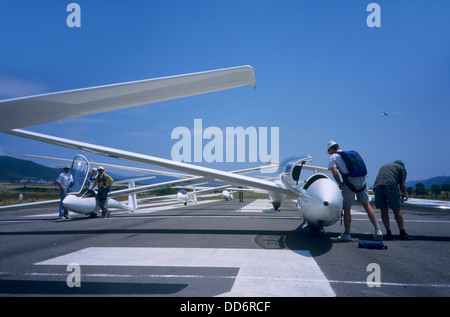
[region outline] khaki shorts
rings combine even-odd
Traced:
[[[352,206],[354,203],[355,199],[355,195],[356,195],[357,201],[361,203],[367,203],[369,202],[369,198],[367,188],[361,192],[355,193],[350,189],[349,189],[345,183],[343,183],[342,191],[343,199],[343,206],[345,207]]]

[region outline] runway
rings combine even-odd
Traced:
[[[279,212],[273,212],[267,200],[248,200],[244,203],[233,201],[205,201],[186,206],[178,204],[145,208],[134,213],[124,212],[113,213],[109,219],[90,219],[81,215],[71,214],[71,220],[57,221],[57,210],[41,208],[0,213],[0,296],[125,296],[176,297],[338,297],[446,296],[450,296],[450,275],[448,270],[450,231],[450,212],[432,209],[404,209],[406,231],[413,237],[413,241],[398,241],[398,229],[391,214],[392,228],[395,240],[383,242],[389,248],[385,250],[358,249],[358,239],[371,239],[373,228],[361,206],[356,204],[352,209],[352,242],[340,243],[335,240],[343,229],[339,222],[325,229],[323,234],[311,238],[309,231],[301,228],[302,220],[298,217],[295,202],[288,200],[283,202]],[[378,219],[383,232],[380,214],[377,210]]]

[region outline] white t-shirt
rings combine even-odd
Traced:
[[[346,164],[341,156],[337,153],[333,153],[330,157],[328,168],[329,169],[333,167],[337,167],[338,170],[343,174],[348,174],[349,172],[347,168]]]
[[[349,174],[349,172],[345,162],[341,156],[337,153],[333,153],[330,157],[328,168],[337,167],[337,168],[341,173],[342,174]],[[350,177],[349,175],[348,179],[350,183],[354,185],[356,189],[359,189],[364,187],[366,182],[366,178],[365,176],[355,177]]]
[[[92,174],[88,180],[89,182],[89,188],[91,188],[93,186],[98,175],[98,174],[94,176]],[[92,190],[94,190],[98,188],[97,185],[94,189],[93,187]]]
[[[70,182],[73,182],[73,178],[71,174],[67,174],[64,172],[60,174],[56,181],[62,185],[63,187],[67,189],[68,185],[69,187]]]

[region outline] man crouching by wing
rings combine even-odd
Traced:
[[[98,192],[96,198],[96,203],[98,207],[102,210],[102,217],[108,218],[110,214],[107,203],[108,199],[108,194],[112,185],[114,180],[108,174],[104,173],[104,167],[100,166],[98,169],[98,175],[94,183],[93,188],[98,187]]]

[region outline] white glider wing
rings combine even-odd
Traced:
[[[2,133],[15,128],[21,128],[44,123],[122,109],[159,102],[179,98],[197,95],[249,85],[255,86],[255,77],[253,68],[250,65],[202,72],[152,79],[109,85],[74,90],[6,100],[0,101],[0,128]]]
[[[109,168],[125,170],[145,173],[150,174],[162,175],[167,176],[179,178],[191,178],[194,176],[186,174],[182,174],[174,172],[158,170],[136,167],[117,165],[100,162],[93,162],[89,161],[91,166],[101,166]],[[34,155],[23,155],[26,157],[30,157],[42,159],[52,160],[66,162],[70,163],[74,160],[71,159],[58,158],[42,156]]]
[[[194,174],[192,175],[202,176],[211,180],[223,183],[236,185],[247,186],[265,190],[277,192],[281,194],[291,195],[294,193],[286,188],[280,187],[272,182],[259,179],[252,177],[194,165],[151,156],[87,143],[43,134],[19,129],[15,129],[4,133],[6,133],[14,135],[56,145],[106,156],[150,165],[173,170],[183,173]]]
[[[0,212],[3,211],[10,211],[19,210],[27,208],[37,208],[54,206],[58,206],[60,203],[60,199],[55,199],[57,200],[52,200],[42,201],[30,203],[23,203],[12,205],[0,206]]]

